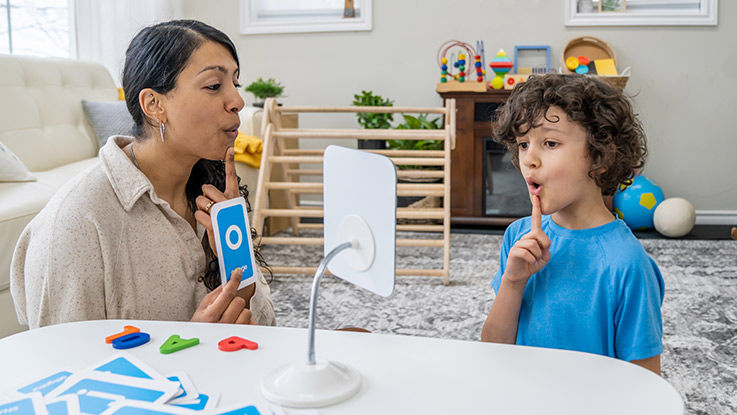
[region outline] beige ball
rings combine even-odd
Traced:
[[[688,234],[694,226],[696,217],[694,208],[690,202],[682,198],[675,197],[666,199],[658,205],[654,212],[653,220],[655,229],[664,236],[676,238]]]

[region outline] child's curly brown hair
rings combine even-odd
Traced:
[[[513,164],[519,168],[519,157],[516,139],[527,134],[530,129],[540,126],[550,107],[556,106],[562,109],[571,119],[584,127],[587,135],[588,155],[592,162],[589,174],[602,190],[603,195],[613,195],[620,184],[630,183],[637,170],[643,167],[647,153],[647,147],[645,133],[628,99],[608,84],[589,76],[577,75],[549,74],[530,77],[528,81],[517,85],[505,105],[497,110],[497,124],[493,131],[496,141],[506,146],[511,151]],[[603,167],[604,173],[596,173]],[[558,121],[545,118],[551,122]]]

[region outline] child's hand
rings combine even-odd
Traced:
[[[539,271],[546,265],[550,258],[549,248],[551,243],[548,237],[541,229],[541,212],[539,196],[535,195],[531,195],[532,204],[531,231],[514,244],[509,253],[507,261],[507,266],[503,277],[510,283],[524,287],[531,275]]]

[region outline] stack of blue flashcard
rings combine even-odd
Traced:
[[[280,415],[283,411],[264,403],[239,405],[226,408],[218,408],[219,395],[215,392],[201,391],[196,389],[191,379],[183,371],[164,376],[132,356],[121,352],[87,370],[79,372],[61,371],[28,384],[10,392],[9,398],[0,398],[0,414],[58,415],[77,414],[104,415],[133,415],[144,414],[167,415],[207,414],[218,415]]]

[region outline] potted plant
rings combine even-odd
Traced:
[[[251,83],[244,88],[245,91],[253,94],[256,100],[252,105],[256,107],[263,107],[265,99],[271,97],[279,97],[283,95],[284,87],[278,82],[271,78],[264,80],[262,78],[258,78],[258,80]]]
[[[440,140],[387,140],[388,148],[395,150],[443,150],[443,142]],[[438,117],[428,121],[428,114],[421,114],[417,117],[409,115],[403,114],[404,123],[400,124],[395,128],[400,129],[442,129],[442,118]],[[401,169],[417,169],[422,168],[421,166],[397,166]]]
[[[389,129],[393,120],[393,114],[389,113],[357,113],[358,123],[365,129]],[[393,101],[387,98],[384,98],[378,95],[374,95],[372,91],[368,91],[362,90],[360,95],[354,94],[353,106],[393,106]],[[385,141],[379,140],[362,140],[358,139],[358,149],[383,149],[387,147]]]
[[[443,141],[439,140],[387,140],[388,148],[394,150],[443,150]],[[402,114],[404,119],[404,123],[397,125],[397,129],[442,129],[442,117],[437,117],[428,121],[428,114],[421,114],[416,117],[410,115]],[[438,197],[427,198],[423,197],[403,196],[399,196],[397,202],[398,206],[404,207],[412,205],[414,203],[421,203],[425,202],[432,203],[439,201]],[[399,182],[412,183],[428,183],[437,182],[441,180],[437,178],[408,178],[399,179]],[[398,169],[436,169],[440,167],[432,166],[398,165]]]

